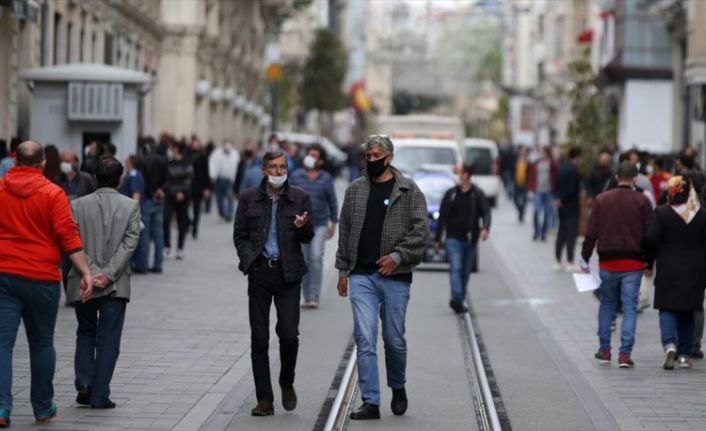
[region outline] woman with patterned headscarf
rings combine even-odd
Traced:
[[[706,283],[706,212],[702,209],[690,178],[685,176],[674,176],[667,182],[667,204],[658,207],[655,211],[655,217],[644,239],[643,245],[648,270],[652,270],[652,266],[656,259],[655,293],[654,308],[659,310],[662,345],[665,351],[664,369],[672,370],[677,360],[679,368],[689,368],[691,364],[690,357],[692,342],[694,335],[694,312],[703,310],[704,290]]]

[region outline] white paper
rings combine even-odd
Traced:
[[[574,273],[573,276],[576,288],[577,288],[578,292],[586,292],[595,290],[599,288],[600,284],[600,279],[593,273],[586,274],[584,273]]]

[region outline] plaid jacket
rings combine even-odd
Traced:
[[[392,168],[395,180],[383,226],[380,255],[389,255],[400,264],[393,274],[411,273],[423,258],[429,236],[427,207],[424,195],[413,181],[403,176],[401,172]],[[357,262],[358,245],[366,214],[366,210],[370,188],[370,179],[365,175],[352,182],[346,191],[339,219],[339,241],[335,265],[341,276],[347,276],[354,268]]]

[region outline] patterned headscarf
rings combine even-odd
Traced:
[[[667,194],[669,205],[687,224],[691,222],[700,208],[700,202],[690,181],[682,176],[674,176],[668,181],[667,188]]]

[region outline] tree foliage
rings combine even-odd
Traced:
[[[571,104],[572,119],[568,126],[567,135],[571,144],[581,148],[587,162],[591,161],[596,147],[614,141],[616,132],[616,120],[609,114],[605,98],[596,85],[596,79],[592,72],[589,57],[589,51],[585,48],[580,57],[567,65],[574,85],[568,93]]]
[[[329,112],[341,109],[346,105],[347,98],[342,88],[347,68],[347,57],[345,49],[336,36],[326,29],[318,29],[311,45],[309,55],[304,64],[300,93],[302,104],[306,110],[316,109],[320,111]]]

